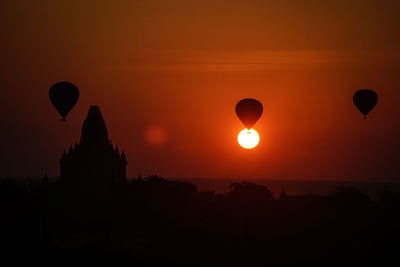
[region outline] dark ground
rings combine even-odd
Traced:
[[[79,265],[132,266],[400,266],[399,250],[400,224],[400,195],[383,188],[377,202],[353,187],[341,187],[324,196],[317,195],[275,196],[264,186],[251,183],[234,183],[226,194],[216,194],[210,191],[199,192],[194,185],[186,182],[170,181],[154,176],[145,179],[134,180],[126,184],[64,186],[58,183],[45,180],[36,183],[22,184],[11,181],[3,181],[0,186],[2,262],[9,261],[2,267],[22,264],[34,266],[75,266]]]

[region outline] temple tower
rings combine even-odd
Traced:
[[[127,161],[124,151],[120,155],[118,148],[114,148],[111,142],[108,138],[108,131],[100,110],[98,106],[91,106],[82,127],[82,131],[79,144],[70,147],[67,153],[65,150],[60,160],[61,170],[60,181],[63,183],[121,183],[126,181],[126,169]]]

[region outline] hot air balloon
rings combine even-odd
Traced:
[[[353,97],[353,101],[355,105],[358,109],[364,116],[364,119],[366,119],[367,115],[376,105],[378,100],[378,96],[377,93],[372,90],[368,89],[361,89],[356,92]]]
[[[78,101],[79,96],[79,92],[77,87],[71,83],[67,82],[58,82],[51,87],[49,92],[49,96],[52,103],[62,117],[61,121],[66,121],[66,117]]]
[[[235,110],[237,115],[244,125],[248,130],[252,129],[254,125],[258,120],[261,116],[263,112],[263,106],[258,100],[250,98],[240,100],[237,104]]]

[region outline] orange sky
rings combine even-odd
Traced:
[[[215,0],[189,1],[178,0],[114,1],[62,1],[38,0],[34,1],[1,1],[0,6],[0,53],[1,57],[0,138],[0,176],[40,176],[47,171],[52,177],[59,174],[58,160],[63,150],[79,139],[81,125],[90,105],[99,104],[109,128],[112,141],[127,152],[129,176],[156,174],[168,177],[245,178],[336,180],[400,180],[400,111],[398,104],[400,97],[400,31],[399,2],[354,0],[340,1],[315,1]],[[243,126],[234,113],[235,102],[247,97],[257,98],[264,104],[264,114],[255,126],[261,137],[260,146],[250,151],[240,148],[235,138]],[[59,122],[59,116],[48,100],[48,88],[59,80],[71,81],[79,87],[82,96],[66,124]],[[365,122],[352,103],[352,94],[359,88],[371,88],[377,91],[380,97],[377,107]]]

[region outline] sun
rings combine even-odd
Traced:
[[[243,129],[238,135],[238,142],[240,145],[241,146],[246,149],[250,149],[255,148],[258,144],[260,140],[259,134],[253,129],[247,130],[249,129]]]

